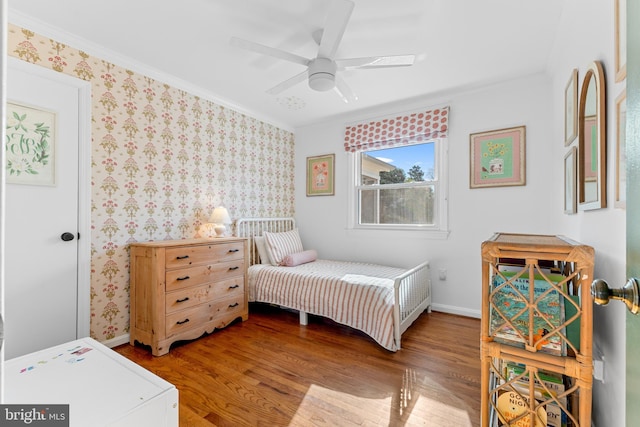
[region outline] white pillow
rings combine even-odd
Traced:
[[[264,235],[268,250],[270,253],[270,258],[272,265],[279,265],[282,261],[284,257],[290,254],[304,251],[297,227],[296,229],[290,231],[277,233],[264,232],[263,235]]]
[[[272,264],[270,257],[270,255],[264,236],[254,236],[254,240],[258,253],[259,258],[260,260],[260,264]]]

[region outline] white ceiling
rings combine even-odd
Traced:
[[[135,69],[132,65],[154,70],[158,76],[182,82],[221,103],[277,125],[290,129],[380,105],[410,99],[439,95],[526,75],[544,72],[562,14],[564,0],[355,0],[355,7],[337,53],[336,58],[408,54],[419,54],[419,60],[414,66],[390,69],[368,69],[344,71],[341,75],[358,97],[357,101],[347,104],[334,92],[314,92],[303,82],[276,96],[266,94],[266,90],[305,69],[301,65],[265,56],[229,45],[229,39],[235,36],[291,52],[309,58],[314,58],[318,48],[311,35],[323,26],[332,0],[9,0],[9,21],[18,25],[33,22],[50,33],[84,45],[73,45],[94,54],[128,61],[123,66]]]

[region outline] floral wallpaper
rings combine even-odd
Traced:
[[[91,283],[91,336],[101,342],[115,338],[129,332],[129,306],[128,243],[138,241],[177,239],[200,237],[199,230],[216,205],[226,206],[232,218],[266,216],[294,216],[294,135],[289,132],[171,86],[19,27],[9,24],[7,52],[10,56],[91,82],[92,92],[92,151],[91,186],[92,190]]]

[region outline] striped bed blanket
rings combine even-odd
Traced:
[[[249,268],[249,301],[273,304],[328,318],[366,333],[383,347],[391,351],[397,351],[400,347],[400,343],[395,342],[393,325],[394,291],[394,278],[405,272],[403,269],[372,264],[324,260],[316,261],[294,267],[282,267],[263,264],[255,264]]]

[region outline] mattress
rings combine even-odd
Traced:
[[[325,260],[316,261],[294,267],[285,267],[257,264],[249,267],[249,301],[273,304],[328,318],[366,333],[383,347],[391,351],[397,351],[399,346],[394,337],[394,278],[405,272],[404,269],[373,264]]]

